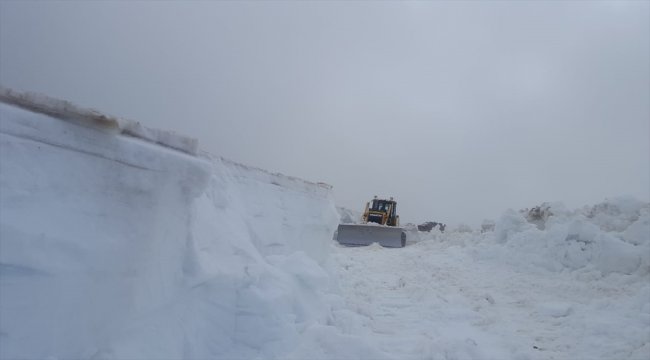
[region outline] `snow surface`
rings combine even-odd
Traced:
[[[485,232],[459,231],[420,233],[415,226],[407,226],[407,248],[341,247],[331,238],[339,221],[353,220],[358,213],[334,207],[330,186],[272,173],[168,144],[193,144],[164,131],[170,138],[136,137],[118,127],[99,125],[93,120],[104,115],[82,111],[61,112],[61,101],[16,95],[28,104],[0,103],[0,358],[5,359],[208,359],[650,359],[650,208],[648,203],[626,198],[612,199],[583,209],[569,210],[558,203],[544,205],[545,217],[530,220],[524,213],[508,210]]]
[[[85,126],[0,103],[0,205],[0,356],[4,359],[29,358],[102,358],[127,359],[234,358],[274,357],[293,348],[308,325],[326,322],[328,308],[324,294],[329,285],[327,272],[319,264],[326,262],[331,235],[339,221],[328,186],[270,173],[206,155],[200,158],[101,128]]]
[[[410,236],[405,249],[388,249],[377,246],[362,248],[338,248],[335,252],[341,291],[345,298],[344,304],[334,310],[336,324],[347,331],[373,339],[375,347],[393,359],[649,359],[650,355],[650,230],[648,224],[648,205],[631,199],[613,199],[593,208],[619,208],[616,217],[598,211],[589,218],[578,211],[555,210],[556,215],[549,217],[546,230],[542,232],[517,212],[507,211],[496,224],[497,231],[493,233],[441,232],[422,233],[416,238]],[[606,231],[612,222],[629,224],[618,231]],[[626,234],[632,234],[630,244],[625,241]]]

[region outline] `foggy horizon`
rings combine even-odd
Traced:
[[[202,150],[251,166],[332,185],[337,205],[358,211],[375,195],[396,198],[402,223],[443,222],[452,227],[462,222],[476,227],[484,219],[496,219],[504,210],[531,207],[546,201],[562,201],[569,209],[597,203],[607,198],[629,195],[650,202],[650,2],[407,2],[310,2],[306,3],[150,2],[0,2],[0,85],[23,91],[33,91],[198,139]]]

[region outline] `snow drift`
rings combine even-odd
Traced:
[[[650,275],[650,205],[631,198],[614,198],[593,206],[570,211],[560,203],[544,204],[544,213],[532,218],[520,212],[506,211],[495,225],[494,240],[520,255],[507,261],[517,261],[521,265],[525,263],[536,265],[555,271],[572,270],[595,271],[605,276],[612,273]]]
[[[196,141],[169,133],[145,128],[137,123],[108,116],[53,99],[3,90],[0,106],[0,215],[0,319],[0,358],[233,358],[274,357],[294,349],[298,336],[311,325],[326,321],[329,312],[322,294],[329,288],[329,278],[323,267],[338,218],[330,193],[330,187],[260,170],[204,154],[196,156]]]
[[[443,233],[432,231],[410,236],[411,244],[397,254],[377,247],[356,253],[343,252],[338,255],[344,292],[358,293],[347,301],[368,313],[369,325],[363,328],[389,329],[390,336],[377,342],[377,347],[393,354],[390,358],[527,359],[650,359],[650,222],[648,217],[649,203],[629,198],[612,198],[595,205],[570,211],[560,203],[543,204],[532,211],[506,211],[495,223],[494,230],[484,226],[480,231],[468,232],[460,228]],[[380,271],[384,272],[382,278],[371,275]],[[362,256],[368,252],[375,252],[370,256]],[[398,339],[394,334],[406,334]],[[384,336],[382,331],[373,338]]]
[[[363,213],[360,211],[353,210],[343,207],[337,206],[336,209],[339,215],[339,224],[357,224],[361,223]]]

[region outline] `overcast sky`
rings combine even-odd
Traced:
[[[572,208],[620,195],[630,195],[650,201],[650,2],[597,1],[459,2],[162,2],[0,1],[0,85],[38,92],[199,138],[202,149],[233,160],[273,171],[332,184],[338,205],[360,210],[372,195],[395,196],[403,223],[429,220],[477,225],[485,218],[497,218],[504,209],[530,207],[545,201],[562,201]]]

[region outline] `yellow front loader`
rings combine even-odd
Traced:
[[[399,227],[399,216],[397,215],[396,204],[392,197],[388,200],[382,199],[378,199],[376,195],[374,199],[367,203],[361,220],[363,224],[340,224],[338,228],[337,241],[341,244],[351,246],[358,246],[369,245],[376,242],[385,247],[404,247],[406,242],[406,236],[402,228]]]

